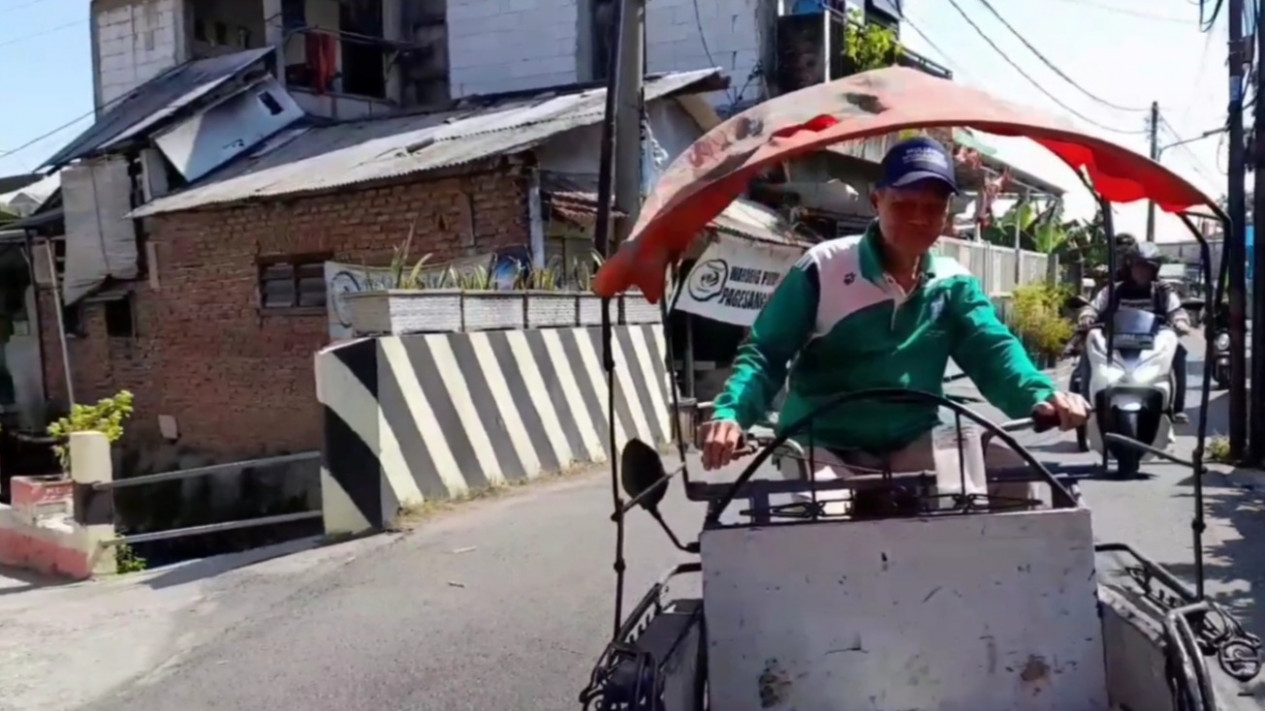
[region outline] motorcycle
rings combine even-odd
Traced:
[[[1089,360],[1089,381],[1087,391],[1094,410],[1084,430],[1092,450],[1106,453],[1116,460],[1118,476],[1135,477],[1142,462],[1154,458],[1153,454],[1105,440],[1108,433],[1138,441],[1164,451],[1173,441],[1172,405],[1175,388],[1173,360],[1179,345],[1178,335],[1164,319],[1151,312],[1121,307],[1114,313],[1109,324],[1099,323],[1090,328],[1085,339],[1084,357]]]

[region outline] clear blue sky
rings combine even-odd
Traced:
[[[1199,9],[1196,0],[987,0],[998,13],[1061,71],[1091,93],[1114,104],[1143,111],[1119,110],[1090,98],[1046,66],[989,12],[981,0],[906,0],[909,22],[902,38],[913,49],[954,69],[955,79],[1031,106],[1068,115],[1068,111],[1037,89],[993,49],[952,6],[954,2],[1026,73],[1063,103],[1097,123],[1117,130],[1142,131],[1151,101],[1159,101],[1161,113],[1174,130],[1161,132],[1161,145],[1224,125],[1228,92],[1226,62],[1227,20],[1224,11],[1210,34],[1199,32]],[[1226,191],[1226,150],[1220,136],[1164,151],[1161,161],[1216,198]],[[1068,206],[1082,216],[1092,211],[1092,201],[1069,169],[1028,140],[991,137],[988,142],[1001,148],[1002,157],[1069,189]],[[1072,120],[1084,129],[1143,153],[1148,149],[1146,136],[1105,130],[1073,116]],[[1143,234],[1146,225],[1143,206],[1117,207],[1117,228]],[[1187,239],[1185,228],[1174,218],[1162,216],[1157,221],[1157,240]]]
[[[1211,36],[1198,32],[1198,7],[1193,0],[989,0],[1001,15],[1068,76],[1094,94],[1116,104],[1144,109],[1155,99],[1177,136],[1189,137],[1224,124],[1227,89],[1225,62],[1226,17],[1221,17]],[[0,154],[91,111],[93,101],[86,0],[0,0],[0,67],[4,67],[5,93],[11,100],[0,117]],[[904,39],[911,48],[953,68],[958,80],[1046,110],[1067,113],[1003,60],[954,9],[950,0],[905,0],[909,19]],[[1129,131],[1142,131],[1146,113],[1114,109],[1088,97],[1049,69],[988,12],[981,0],[954,0],[1011,59],[1059,100],[1098,123]],[[1163,161],[1215,196],[1225,192],[1225,144],[1215,138],[1164,152]],[[1005,158],[1072,190],[1068,203],[1075,212],[1087,213],[1092,205],[1070,172],[1029,141],[999,138],[991,140]],[[0,155],[0,175],[31,170],[88,124],[88,118],[9,157]],[[1084,128],[1139,151],[1146,151],[1145,136],[1108,132],[1074,118]],[[1122,230],[1143,231],[1143,209],[1133,205],[1117,211]],[[1182,239],[1185,230],[1173,219],[1161,219],[1159,239]],[[1166,130],[1162,142],[1173,142],[1177,137]]]
[[[7,101],[0,111],[0,150],[1,154],[92,110],[92,83],[87,0],[0,0],[0,62]],[[90,116],[69,128],[12,155],[0,156],[0,176],[30,171],[90,123]]]

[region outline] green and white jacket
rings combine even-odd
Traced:
[[[923,259],[920,285],[907,295],[883,270],[880,255],[882,237],[875,222],[863,235],[830,240],[812,247],[786,275],[762,310],[736,357],[733,373],[715,404],[714,419],[735,421],[745,429],[762,419],[784,383],[789,390],[779,417],[779,427],[786,428],[824,402],[840,394],[874,388],[904,388],[940,393],[948,359],[952,357],[990,402],[1012,418],[1024,417],[1056,391],[1053,382],[1034,365],[1019,342],[1001,321],[977,279],[953,259],[929,254]],[[887,452],[907,446],[940,422],[937,406],[860,400],[816,418],[810,437],[807,430],[793,439],[820,446]]]

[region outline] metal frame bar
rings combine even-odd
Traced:
[[[202,535],[224,531],[250,528],[321,518],[324,512],[318,511],[301,512],[261,517],[257,518],[201,525],[155,532],[121,536],[99,543],[104,547],[129,544],[153,542],[188,536]]]
[[[97,483],[93,485],[93,490],[112,490],[170,481],[180,480],[235,470],[239,473],[245,469],[320,459],[320,452],[304,452],[300,453],[233,462],[151,474]]]
[[[113,491],[118,489],[186,479],[226,472],[234,472],[239,475],[252,468],[315,460],[321,457],[320,451],[300,453],[261,458],[158,473],[123,479],[82,485],[86,492],[107,499],[109,503],[109,511],[113,511]],[[316,519],[323,517],[323,510],[287,513],[241,520],[222,522],[137,534],[119,536],[98,543],[102,547],[153,542],[178,538]],[[84,523],[80,516],[86,514],[77,502],[75,516],[77,521]],[[107,513],[105,523],[111,523],[112,514]]]

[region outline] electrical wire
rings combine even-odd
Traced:
[[[0,15],[8,14],[8,13],[34,6],[38,4],[47,4],[48,0],[30,0],[26,3],[0,9]]]
[[[1190,140],[1178,133],[1174,127],[1161,115],[1159,125],[1164,128],[1175,141],[1173,147],[1180,149],[1187,155],[1190,160],[1191,168],[1203,178],[1213,184],[1220,184],[1224,179],[1225,175],[1215,177],[1208,174],[1207,167],[1190,146]],[[1212,172],[1220,173],[1220,169]]]
[[[1211,32],[1214,26],[1223,6],[1224,0],[1216,0],[1216,3],[1212,10],[1210,15],[1205,15],[1208,3],[1207,0],[1198,0],[1200,13],[1200,32]]]
[[[1088,0],[1057,0],[1055,1],[1085,7],[1094,8],[1101,11],[1134,17],[1146,20],[1179,24],[1187,24],[1190,20],[1171,16],[1159,15],[1135,9],[1115,7]],[[1197,0],[1193,0],[1191,4],[1196,4]]]
[[[1041,52],[1020,32],[1004,18],[988,0],[978,0],[982,5],[1012,34],[1042,62],[1058,76],[1088,97],[1104,105],[1117,110],[1135,112],[1149,112],[1149,107],[1140,108],[1120,105],[1098,96],[1075,81]]]
[[[0,150],[0,158],[11,156],[26,149],[39,142],[95,114],[95,109],[71,120],[14,148],[6,150]]]
[[[713,57],[708,44],[699,6],[699,0],[693,0],[692,4],[694,17],[699,35],[700,44],[711,67],[720,67]],[[736,105],[739,100],[739,96],[734,91],[731,86],[726,92],[731,101],[731,105]]]
[[[907,16],[901,19],[907,25],[925,41],[929,47],[938,53],[943,61],[951,67],[956,73],[969,75],[969,73],[962,69],[962,64],[958,62],[949,54],[936,44],[933,39]]]
[[[37,32],[21,35],[4,41],[0,41],[0,47],[4,47],[19,43],[24,41],[54,33],[75,26],[86,23],[88,18],[82,18],[77,20],[59,25]]]
[[[957,0],[949,0],[950,4],[985,42],[1032,85],[1052,101],[1071,114],[1091,125],[1113,133],[1129,135],[1139,135],[1147,133],[1147,129],[1124,130],[1104,124],[1086,116],[1070,106],[1048,91],[1041,83],[1037,81],[1004,52],[981,27],[980,28],[965,10],[958,4]]]

